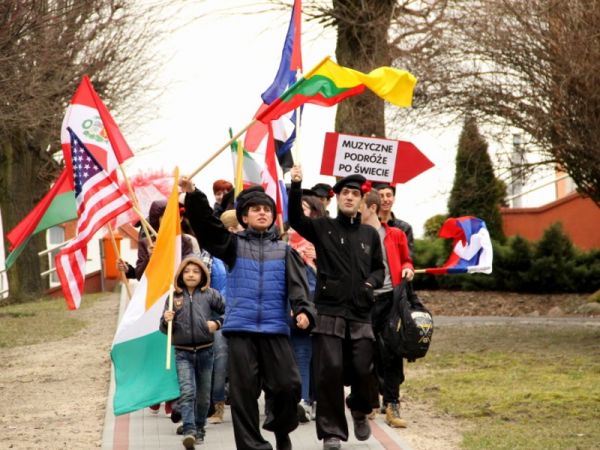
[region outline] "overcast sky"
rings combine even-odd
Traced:
[[[252,0],[231,0],[226,2],[210,0],[186,6],[174,21],[205,13],[209,14],[191,25],[181,28],[162,44],[167,61],[160,76],[166,91],[155,106],[156,118],[146,126],[126,136],[132,148],[151,147],[125,164],[130,175],[141,169],[171,168],[178,164],[182,173],[190,173],[227,141],[228,126],[238,130],[250,121],[260,102],[260,95],[270,84],[276,72],[289,19],[289,12],[268,10],[260,14],[239,14],[239,11],[250,11],[257,2]],[[420,133],[398,133],[395,138],[412,142],[435,163],[435,167],[406,184],[398,187],[395,213],[413,225],[416,236],[421,236],[423,223],[429,216],[446,211],[446,196],[452,185],[455,152],[459,129],[445,130],[424,130]],[[304,111],[299,154],[305,175],[305,185],[309,187],[318,182],[335,183],[333,177],[319,175],[324,134],[334,129],[335,107],[327,108],[308,105]],[[335,56],[335,30],[322,30],[318,25],[303,21],[302,47],[305,72],[327,55]],[[212,183],[216,178],[234,179],[230,151],[225,151],[193,180],[210,196]],[[224,4],[238,12],[219,13]]]

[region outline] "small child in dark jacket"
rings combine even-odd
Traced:
[[[218,291],[209,287],[210,277],[208,269],[199,258],[189,257],[182,261],[175,275],[175,294],[173,300],[173,310],[169,310],[167,301],[159,329],[165,334],[167,331],[167,323],[173,320],[172,333],[172,342],[175,348],[176,367],[181,394],[179,401],[183,424],[183,444],[186,449],[193,449],[196,443],[202,443],[204,439],[206,418],[209,409],[213,364],[213,333],[221,327],[225,308],[224,300]],[[220,317],[215,320],[211,319],[216,314]]]

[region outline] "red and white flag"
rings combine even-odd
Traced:
[[[119,214],[131,208],[132,204],[128,198],[111,178],[77,136],[69,127],[71,155],[78,218],[77,223],[77,236],[55,256],[56,269],[69,310],[79,308],[83,292],[85,277],[85,267],[87,256],[87,243],[102,226]]]
[[[94,89],[88,77],[84,76],[67,109],[61,128],[61,140],[64,158],[67,168],[71,170],[71,138],[67,129],[71,128],[102,168],[106,170],[112,177],[116,177],[115,171],[119,164],[133,156],[132,152],[107,108]]]

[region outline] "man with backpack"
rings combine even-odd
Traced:
[[[400,385],[404,381],[403,364],[403,358],[389,351],[384,344],[381,334],[385,321],[391,309],[393,298],[393,288],[401,283],[403,279],[410,281],[414,278],[414,270],[405,233],[401,230],[381,222],[378,217],[381,203],[380,195],[374,190],[365,195],[361,208],[361,219],[363,224],[369,225],[376,229],[383,247],[383,260],[385,268],[385,279],[382,287],[374,291],[375,305],[373,312],[373,327],[377,342],[376,363],[376,372],[383,377],[383,384],[379,389],[375,390],[376,404],[379,404],[378,390],[382,391],[385,410],[385,421],[391,428],[406,428],[406,422],[400,417],[399,398]],[[373,377],[375,384],[379,384],[379,376]]]

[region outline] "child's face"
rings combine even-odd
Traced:
[[[191,263],[185,267],[183,271],[182,276],[185,286],[189,288],[193,288],[197,287],[200,283],[202,279],[202,271],[200,267],[195,264]]]

